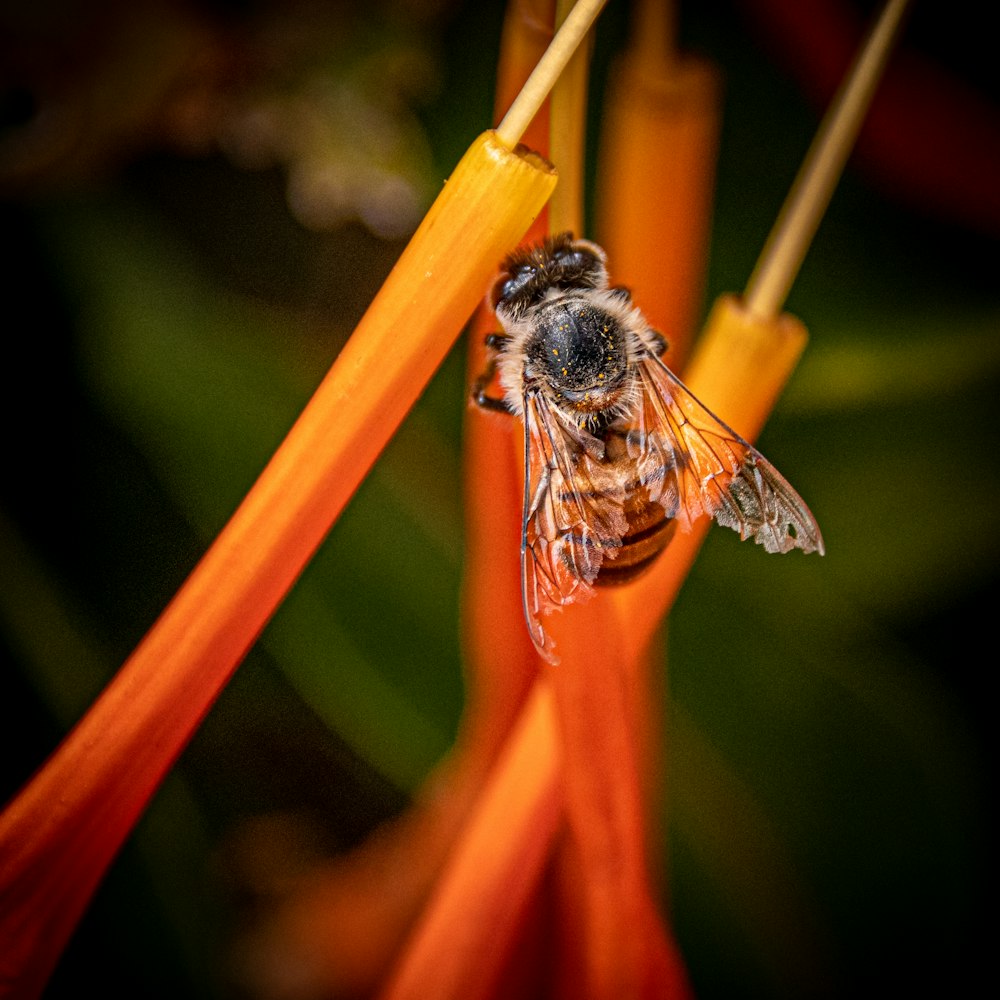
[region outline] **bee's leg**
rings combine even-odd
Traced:
[[[656,357],[661,357],[666,351],[668,347],[668,342],[664,335],[657,331],[651,329],[647,331],[647,345]]]
[[[510,415],[513,415],[514,412],[502,397],[494,397],[487,394],[484,388],[478,389],[474,386],[473,397],[473,401],[482,408]]]
[[[472,391],[472,399],[479,407],[509,414],[513,412],[504,399],[491,396],[487,393],[487,388],[493,380],[496,372],[498,355],[503,349],[505,342],[509,339],[508,335],[499,333],[491,333],[485,337],[485,343],[489,353],[486,367],[473,384]]]

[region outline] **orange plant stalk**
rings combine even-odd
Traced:
[[[550,195],[556,178],[541,160],[515,153],[489,132],[472,144],[339,358],[237,512],[109,687],[26,788],[8,805],[0,819],[0,996],[26,998],[38,995],[103,874],[165,774],[442,359],[478,300],[497,260],[515,244]]]
[[[606,249],[613,284],[626,285],[651,325],[668,339],[665,363],[677,373],[682,369],[700,316],[711,219],[720,118],[721,80],[709,61],[676,51],[676,5],[662,0],[641,0],[634,4],[628,45],[613,67],[602,118],[595,228],[597,242]]]
[[[653,721],[659,713],[651,701],[653,667],[648,658],[620,656],[619,641],[627,626],[606,594],[600,593],[565,621],[557,612],[548,621],[561,663],[545,672],[555,691],[556,721],[563,753],[563,777],[568,836],[561,841],[557,872],[563,926],[559,938],[559,983],[565,995],[601,998],[688,995],[687,975],[659,908],[660,895],[649,854],[651,803],[655,782],[652,746],[662,739]],[[632,285],[638,301],[653,309],[660,324],[690,323],[702,282],[714,154],[714,95],[710,73],[694,74],[685,88],[674,87],[667,115],[647,99],[651,79],[660,81],[674,69],[664,19],[670,4],[638,3],[635,39],[621,60],[622,71],[605,104],[603,150],[598,178],[598,196],[604,212],[602,233],[614,281]],[[556,199],[550,207],[554,231],[570,228],[581,235],[579,226],[558,219]],[[664,184],[676,187],[666,198],[661,194]],[[676,252],[661,251],[676,239]]]
[[[466,406],[463,432],[466,558],[463,579],[463,651],[467,674],[467,705],[461,729],[487,761],[492,761],[511,727],[519,707],[536,675],[537,661],[533,645],[524,629],[515,632],[510,625],[522,620],[519,561],[521,476],[518,464],[512,460],[509,422],[494,414],[488,414],[469,402]],[[497,84],[496,111],[498,119],[506,110],[552,36],[554,0],[517,0],[509,4],[504,26]],[[484,369],[486,363],[485,336],[497,330],[497,321],[484,302],[489,283],[482,288],[480,303],[467,336],[467,385],[471,386]],[[549,108],[548,101],[529,126],[523,141],[542,155],[548,155]],[[523,239],[534,242],[545,233],[550,206],[545,208]],[[563,183],[565,170],[560,172],[559,189]]]
[[[677,50],[677,4],[659,0],[638,0],[632,6],[627,46],[612,67],[602,119],[595,222],[597,241],[607,251],[612,283],[626,286],[651,326],[665,336],[668,347],[663,361],[677,372],[686,360],[701,311],[712,213],[722,88],[719,73],[709,61]],[[631,723],[636,736],[647,823],[647,840],[653,845],[662,835],[665,772],[663,757],[662,708],[666,686],[664,656],[653,656],[633,671],[628,687]]]
[[[494,776],[479,795],[457,849],[453,851],[413,935],[385,989],[380,994],[380,1000],[450,1000],[473,1000],[495,996],[532,897],[538,892],[539,876],[560,820],[559,749],[552,721],[551,690],[537,683],[497,761]]]

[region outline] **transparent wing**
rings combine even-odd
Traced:
[[[636,462],[638,478],[650,491],[650,498],[660,503],[683,531],[702,514],[710,515],[721,525],[738,531],[742,539],[752,538],[769,552],[786,552],[796,548],[823,553],[824,545],[818,524],[804,501],[764,456],[701,404],[659,359],[650,355],[637,363],[642,388],[634,425],[625,437],[631,458]]]
[[[767,552],[825,551],[820,530],[804,500],[760,453],[698,401],[656,356],[648,355],[636,363],[640,391],[633,409],[600,439],[569,422],[537,390],[524,395],[525,465],[521,556],[524,615],[534,644],[551,661],[553,646],[542,625],[542,617],[553,609],[590,596],[604,561],[615,558],[629,532],[629,498],[642,493],[646,503],[659,504],[682,531],[704,514],[762,545]],[[628,456],[629,475],[621,475],[622,448]]]
[[[603,560],[614,557],[627,526],[622,510],[623,490],[611,471],[600,465],[604,446],[597,438],[565,421],[538,391],[524,394],[525,455],[525,482],[521,547],[522,595],[526,621],[535,646],[552,661],[552,644],[540,622],[553,608],[589,597]]]

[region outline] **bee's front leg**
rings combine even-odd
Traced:
[[[648,332],[649,349],[653,352],[656,357],[661,358],[668,348],[668,342],[665,336],[658,331],[650,329]]]
[[[509,338],[508,334],[492,333],[485,337],[485,344],[489,353],[486,367],[474,383],[472,389],[472,397],[474,402],[482,408],[509,414],[513,412],[503,397],[490,396],[487,391],[488,387],[493,380],[496,372],[498,357]]]

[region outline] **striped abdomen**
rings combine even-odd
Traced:
[[[586,527],[576,525],[562,535],[564,560],[574,575],[587,577],[596,586],[612,586],[628,583],[645,571],[669,543],[677,529],[677,523],[672,514],[668,514],[661,502],[651,500],[649,486],[637,479],[635,465],[626,457],[599,463],[599,476],[592,473],[589,489],[579,495],[587,510]],[[596,579],[587,569],[593,566],[595,555],[599,557]],[[569,505],[571,498],[561,493],[558,500]],[[659,483],[653,486],[660,494]]]

